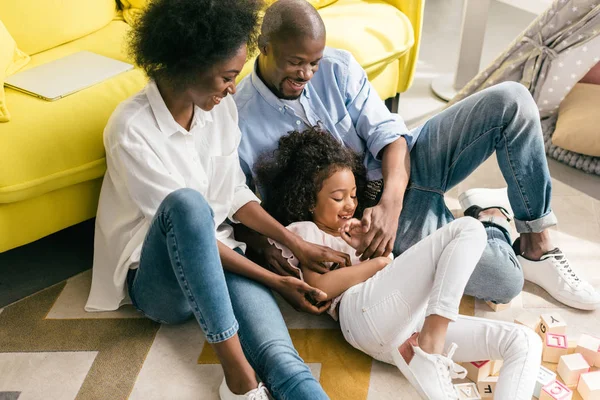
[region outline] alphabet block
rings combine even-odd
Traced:
[[[490,370],[490,375],[495,376],[497,376],[503,364],[503,361],[501,360],[493,360],[492,363],[491,372]]]
[[[538,331],[540,321],[540,317],[530,312],[526,311],[518,315],[513,321],[517,324],[523,325],[528,327],[534,331]]]
[[[566,335],[566,331],[567,325],[563,318],[558,314],[541,314],[541,320],[539,326],[539,333],[543,340],[546,333],[550,333],[557,334]]]
[[[467,370],[467,378],[473,382],[477,382],[484,378],[485,378],[491,375],[492,364],[488,359],[483,361],[471,362],[463,363],[463,367]]]
[[[474,383],[465,383],[461,384],[455,384],[454,386],[460,400],[480,400],[481,398],[476,386]]]
[[[568,343],[567,336],[558,334],[547,333],[544,340],[543,344],[543,348],[542,361],[547,362],[557,363],[562,355],[567,355],[568,347]]]
[[[590,367],[584,358],[581,353],[573,353],[575,354],[561,356],[558,364],[557,371],[559,375],[567,386],[576,386],[578,383],[580,375],[589,371]]]
[[[568,342],[568,349],[567,354],[571,354],[576,353],[576,349],[578,344],[578,341],[569,339]]]
[[[493,398],[495,394],[495,389],[497,382],[499,378],[498,376],[490,376],[477,381],[477,387],[479,392],[482,399],[485,398]]]
[[[600,371],[596,371],[594,372],[585,373],[581,375],[577,389],[583,400],[600,400]]]
[[[541,389],[545,386],[556,380],[556,374],[552,371],[542,366],[541,365],[538,374],[534,391],[534,397],[539,398],[541,393]]]
[[[497,304],[490,301],[486,301],[486,303],[493,311],[497,312],[505,310],[509,308],[510,308],[510,303],[504,304]]]
[[[586,334],[582,334],[578,342],[577,347],[575,351],[582,354],[590,366],[600,367],[600,339]]]
[[[543,387],[540,395],[539,400],[572,400],[573,392],[567,387],[558,381],[554,381],[549,384]]]

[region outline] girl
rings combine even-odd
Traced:
[[[151,2],[132,32],[132,57],[151,79],[146,87],[115,110],[104,132],[107,168],[101,191],[96,222],[92,287],[86,307],[88,311],[114,310],[130,302],[153,321],[176,324],[194,317],[220,360],[225,376],[219,391],[222,400],[267,400],[267,389],[257,382],[256,373],[267,383],[276,398],[327,399],[326,395],[294,349],[269,287],[297,306],[304,304],[306,293],[322,294],[298,279],[277,276],[243,257],[245,245],[236,241],[226,219],[237,221],[274,238],[302,256],[303,265],[319,269],[323,261],[347,263],[345,255],[304,241],[280,225],[261,208],[256,197],[247,187],[238,161],[237,148],[240,141],[236,106],[231,96],[236,90],[235,81],[247,58],[247,43],[251,44],[262,2],[252,0],[159,0]],[[258,307],[266,311],[267,318],[256,313]],[[240,344],[245,346],[247,359]]]
[[[459,219],[445,226],[393,260],[381,257],[361,262],[355,249],[360,242],[362,230],[360,221],[354,218],[359,206],[357,198],[365,184],[365,172],[360,156],[338,143],[329,133],[313,127],[304,132],[294,132],[280,139],[278,148],[272,156],[263,155],[255,168],[259,184],[270,188],[264,205],[272,215],[306,240],[352,254],[352,266],[333,270],[321,275],[305,267],[284,244],[274,242],[292,266],[299,268],[300,276],[308,283],[326,292],[328,300],[333,300],[329,312],[339,322],[345,338],[351,345],[381,361],[396,365],[423,398],[436,400],[458,399],[451,379],[465,376],[466,371],[452,361],[504,360],[495,395],[495,399],[531,399],[541,358],[541,341],[533,331],[518,325],[458,315],[459,304],[467,282],[487,242],[483,224],[470,217]],[[442,354],[445,345],[449,347],[447,354]]]

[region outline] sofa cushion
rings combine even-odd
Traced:
[[[12,118],[10,123],[2,125],[0,137],[0,203],[8,203],[30,198],[64,187],[96,178],[101,177],[105,170],[105,164],[102,132],[109,117],[119,103],[141,89],[147,83],[142,71],[135,69],[54,102],[48,102],[10,89],[6,89],[6,98],[11,107]],[[81,50],[87,50],[120,60],[128,61],[122,43],[129,26],[121,21],[114,21],[99,31],[78,40],[33,56],[26,69]]]
[[[17,48],[15,41],[5,27],[0,19],[0,122],[6,122],[11,118],[5,101],[4,82],[6,77],[14,73],[29,62],[29,57],[27,55]]]
[[[340,0],[330,6],[319,10],[327,29],[327,46],[341,48],[350,51],[369,75],[396,60],[411,49],[414,43],[414,34],[412,26],[408,18],[396,8],[382,0]]]
[[[600,104],[600,85],[588,83],[577,83],[561,103],[555,130],[552,136],[552,143],[555,145],[567,150],[586,155],[600,157],[600,113],[598,113],[598,104]]]
[[[2,20],[20,48],[27,54],[32,55],[82,37],[98,30],[107,25],[116,16],[116,0],[5,0],[0,2],[0,15]]]

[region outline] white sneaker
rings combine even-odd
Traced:
[[[452,379],[457,378],[464,378],[468,372],[462,367],[456,364],[451,359],[458,345],[453,343],[450,347],[447,357],[440,355],[426,354],[420,347],[412,346],[414,351],[414,356],[408,365],[400,353],[395,349],[392,353],[393,360],[402,373],[416,390],[423,399],[432,400],[459,400],[458,395],[452,383]]]
[[[458,199],[461,207],[465,210],[474,205],[478,206],[484,209],[487,208],[495,207],[504,209],[511,217],[513,213],[507,194],[507,188],[494,189],[482,188],[476,188],[474,189],[470,189],[460,194]]]
[[[257,388],[250,391],[243,395],[237,395],[232,392],[228,387],[225,378],[224,378],[220,386],[219,391],[220,399],[223,400],[269,400],[269,393],[265,386],[260,382]]]
[[[560,302],[571,307],[583,310],[595,310],[600,304],[600,294],[593,288],[591,284],[580,278],[570,265],[565,255],[557,248],[542,256],[539,261],[532,261],[520,255],[517,256],[519,263],[521,264],[525,280],[529,281],[538,285],[544,289],[553,297]],[[518,242],[514,244],[517,246]]]

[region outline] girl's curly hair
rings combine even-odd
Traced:
[[[310,210],[314,209],[318,193],[321,189],[324,181],[337,171],[341,169],[350,169],[354,174],[357,186],[357,194],[359,201],[359,208],[356,212],[360,215],[361,196],[364,192],[366,184],[366,170],[363,164],[363,157],[351,149],[343,146],[329,132],[318,127],[312,127],[302,132],[294,131],[280,138],[278,144],[278,149],[271,153],[263,153],[255,164],[254,168],[257,182],[263,190],[263,207],[276,219],[284,225],[299,221],[307,221],[312,219]]]
[[[129,36],[129,50],[136,64],[142,68],[151,79],[159,78],[178,88],[184,87],[197,81],[199,73],[206,71],[217,63],[224,61],[235,55],[242,45],[247,44],[249,55],[255,50],[258,33],[258,16],[263,4],[263,0],[152,0],[135,24]]]

